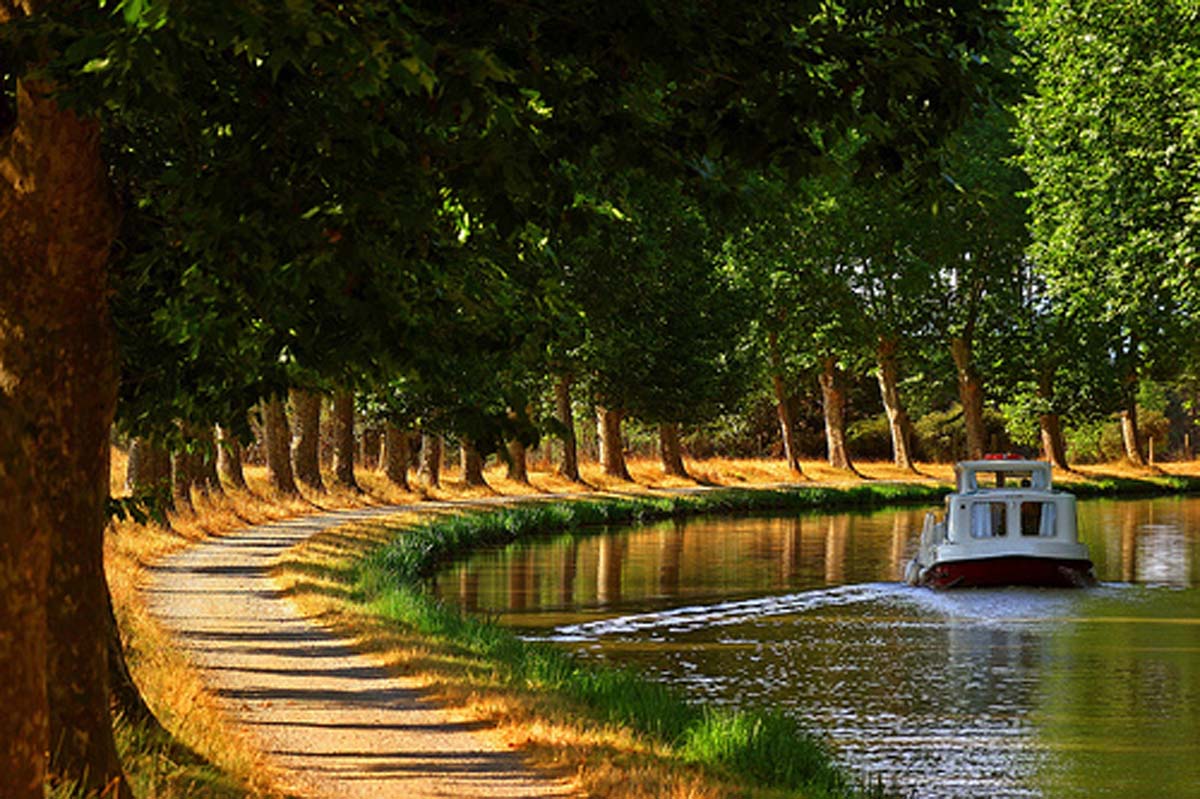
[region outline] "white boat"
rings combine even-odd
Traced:
[[[982,460],[963,461],[955,465],[956,491],[945,498],[945,514],[940,520],[933,511],[926,515],[917,554],[906,567],[905,581],[913,585],[925,585],[937,588],[1013,585],[1074,587],[1094,584],[1093,567],[1086,545],[1078,541],[1074,495],[1052,489],[1050,463],[1007,456],[989,456]]]

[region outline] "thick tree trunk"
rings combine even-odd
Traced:
[[[915,467],[911,452],[911,423],[898,391],[898,365],[897,361],[898,343],[894,337],[880,337],[877,349],[878,378],[882,400],[888,420],[892,443],[894,466],[915,472]]]
[[[621,428],[623,413],[597,406],[597,420],[600,448],[600,457],[603,470],[606,475],[628,481],[632,480],[624,456]]]
[[[362,453],[361,462],[363,469],[378,470],[380,466],[380,456],[382,433],[379,428],[370,428],[362,431],[361,437],[362,445]]]
[[[790,472],[796,476],[801,476],[803,472],[799,458],[799,452],[796,439],[796,422],[782,370],[782,360],[779,352],[777,335],[771,332],[768,336],[768,352],[771,364],[771,373],[772,385],[776,402],[776,412],[780,427],[784,457]]]
[[[1059,414],[1051,409],[1039,414],[1040,435],[1044,457],[1056,468],[1069,471],[1066,455],[1066,447]],[[1053,397],[1053,369],[1046,368],[1039,371],[1037,390],[1037,396],[1048,410]]]
[[[966,431],[966,454],[969,459],[978,459],[983,457],[986,447],[986,432],[983,415],[983,405],[984,399],[982,383],[974,366],[971,341],[964,337],[955,337],[950,340],[951,353],[956,369],[959,398],[962,406]]]
[[[291,444],[291,456],[295,479],[301,484],[317,492],[324,492],[325,488],[320,471],[320,421],[321,397],[318,393],[291,388],[289,395],[293,433]]]
[[[846,430],[846,399],[842,371],[833,357],[823,357],[822,362],[822,370],[819,380],[822,392],[827,448],[828,463],[835,468],[851,470],[853,466],[848,452]]]
[[[334,394],[332,414],[333,420],[334,469],[335,481],[337,485],[357,491],[361,491],[356,481],[354,473],[355,451],[354,408],[354,394],[349,391],[339,391]]]
[[[75,781],[84,791],[108,789],[110,796],[130,796],[115,749],[108,710],[107,649],[102,552],[109,479],[109,434],[116,401],[117,372],[115,343],[107,303],[107,264],[118,218],[99,149],[99,126],[57,107],[47,85],[22,81],[16,88],[17,124],[0,142],[0,410],[5,422],[19,425],[0,434],[9,453],[25,457],[0,460],[0,482],[8,483],[33,474],[0,519],[3,546],[0,645],[4,666],[1,749],[10,760],[0,763],[0,796],[41,797],[46,752],[50,752],[50,772],[60,779]],[[0,4],[0,23],[7,22],[14,5]],[[15,630],[13,622],[26,622],[27,629]]]
[[[663,423],[659,425],[660,454],[664,472],[667,475],[685,478],[689,477],[683,462],[679,427],[678,423]]]
[[[565,375],[560,375],[554,385],[556,415],[561,428],[561,435],[563,446],[563,457],[557,473],[574,482],[581,482],[578,461],[578,452],[570,390],[571,386],[571,378]]]
[[[290,455],[290,437],[287,418],[281,398],[276,395],[263,402],[263,424],[269,485],[274,492],[287,496],[295,496],[299,494],[292,471]]]
[[[487,485],[483,472],[483,460],[478,450],[470,439],[463,437],[460,446],[461,467],[465,485],[473,487],[482,487]]]
[[[387,479],[393,484],[405,490],[410,490],[407,474],[409,465],[410,457],[409,437],[407,432],[392,424],[387,424],[384,430],[384,468]]]
[[[221,476],[234,488],[244,490],[248,489],[244,474],[242,462],[243,456],[242,447],[239,441],[224,427],[218,427],[217,431],[218,457],[218,469]]]
[[[527,457],[527,450],[523,442],[518,439],[510,439],[506,445],[508,453],[507,474],[508,479],[525,485],[529,484]]]
[[[418,476],[428,488],[440,488],[440,480],[442,453],[442,438],[438,435],[422,431],[421,436],[421,445]]]

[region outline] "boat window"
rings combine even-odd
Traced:
[[[1055,533],[1055,505],[1051,502],[1026,501],[1021,503],[1020,516],[1021,535],[1029,536],[1053,537]]]
[[[1002,502],[980,502],[971,505],[971,537],[976,538],[988,538],[1000,536],[1004,536],[1006,531],[1006,504]]]

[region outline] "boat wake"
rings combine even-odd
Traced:
[[[638,634],[656,631],[675,634],[697,630],[741,624],[769,617],[796,614],[831,607],[839,607],[866,602],[876,602],[892,597],[905,588],[893,583],[872,583],[836,587],[808,592],[683,607],[657,612],[636,614],[561,626],[543,640],[558,642],[590,641],[604,636]]]

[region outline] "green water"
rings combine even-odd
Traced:
[[[1079,525],[1103,584],[1087,590],[998,589],[936,593],[897,582],[914,549],[925,509],[781,518],[726,518],[662,524],[589,537],[557,539],[480,554],[438,576],[437,591],[471,610],[486,611],[526,635],[560,642],[590,657],[631,666],[710,702],[782,707],[827,736],[842,761],[860,773],[882,776],[917,797],[1200,798],[1200,498],[1131,501],[1096,500],[1079,503]]]

